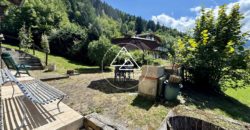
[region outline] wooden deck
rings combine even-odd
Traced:
[[[35,104],[31,102],[24,97],[22,93],[19,89],[18,86],[14,85],[15,90],[14,97],[15,98],[11,98],[13,90],[10,83],[9,83],[1,87],[1,100],[3,104],[3,124],[4,130],[22,129],[25,130],[35,129],[40,130],[54,130],[58,129],[63,130],[76,130],[80,128],[82,126],[83,122],[83,116],[78,113],[63,103],[60,103],[60,106],[61,112],[58,111],[56,104],[58,102],[53,102],[49,104],[43,105]],[[28,76],[24,76],[20,78],[19,77],[19,81],[23,81],[32,79],[33,78]],[[23,117],[24,117],[24,111],[26,111],[26,116],[25,120]],[[23,118],[24,120],[24,126],[21,125],[23,120]]]

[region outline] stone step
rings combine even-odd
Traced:
[[[96,113],[92,113],[92,114],[87,115],[84,117],[83,124],[84,128],[88,130],[128,130],[125,127],[119,124],[108,118],[103,116]]]
[[[31,57],[18,57],[19,60],[34,60],[41,61],[37,58]]]
[[[42,66],[30,66],[32,67],[28,69],[30,70],[43,70],[45,68]]]
[[[41,64],[41,62],[39,61],[30,61],[22,60],[17,61],[20,63],[35,64],[37,63]]]
[[[5,50],[10,53],[11,53],[14,58],[17,59],[17,62],[23,64],[25,64],[31,66],[31,68],[29,69],[34,70],[40,70],[44,68],[39,58],[36,57],[32,55],[26,53],[22,51],[14,50],[16,51],[14,51],[10,49],[6,48],[3,50]]]

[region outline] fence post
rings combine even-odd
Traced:
[[[47,67],[48,64],[48,53],[46,51],[46,58],[45,63]]]
[[[33,42],[32,47],[33,51],[33,55],[35,55],[35,47]]]

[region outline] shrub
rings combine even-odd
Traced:
[[[42,33],[41,41],[41,45],[43,49],[44,53],[45,51],[46,56],[45,60],[45,64],[48,65],[48,55],[50,52],[49,43],[47,35],[43,34]]]
[[[89,43],[88,50],[88,55],[91,61],[93,62],[101,68],[99,69],[105,69],[105,66],[109,65],[118,53],[120,49],[118,46],[114,45],[111,44],[110,40],[103,36],[101,36],[99,40],[93,41]]]
[[[146,54],[141,50],[136,50],[131,52],[133,58],[136,60],[137,64],[141,66],[142,65],[144,65],[149,64],[147,65],[153,64],[154,58],[150,55]]]
[[[48,38],[46,34],[43,34],[41,38],[41,45],[45,53],[50,53],[49,43]]]
[[[154,59],[153,62],[153,64],[160,65],[165,65],[166,63],[166,61],[162,59]]]
[[[33,43],[33,39],[32,39],[33,37],[31,32],[31,28],[29,28],[28,32],[26,29],[25,23],[20,30],[19,32],[19,36],[20,44],[19,43],[20,48],[24,48],[25,52],[26,51],[31,47]]]
[[[190,68],[189,71],[191,77],[190,79],[202,90],[211,90],[215,92],[221,92],[221,85],[227,86],[242,86],[245,79],[242,74],[240,74],[241,71],[246,69],[245,51],[243,47],[245,39],[245,34],[241,32],[241,26],[240,20],[242,19],[242,15],[239,11],[239,4],[234,5],[229,14],[226,13],[226,5],[221,6],[218,13],[218,18],[213,18],[215,17],[213,11],[206,11],[202,8],[202,15],[197,19],[195,28],[193,36],[183,38],[182,40],[178,40],[178,49],[175,55],[179,61],[180,61]],[[237,83],[235,84],[231,81],[236,81],[237,79]]]
[[[242,69],[238,69],[236,70],[227,70],[228,72],[228,74],[223,76],[220,81],[219,83],[223,89],[232,88],[237,89],[235,88],[240,88],[245,87],[250,84],[250,73],[247,71]]]
[[[79,54],[83,47],[85,47],[87,46],[86,39],[87,36],[86,29],[79,26],[75,24],[69,24],[63,27],[58,30],[53,30],[49,38],[50,44],[50,49],[52,54],[54,54],[66,57],[72,59],[78,60],[79,59],[76,59],[81,57],[82,60],[82,56],[77,55]],[[85,51],[80,53],[84,53],[81,55],[87,55],[87,52]]]

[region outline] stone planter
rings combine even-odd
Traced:
[[[159,79],[164,76],[164,68],[160,66],[150,66],[146,65],[142,67],[142,71],[141,75],[139,79],[139,84],[138,89],[139,95],[141,95],[145,97],[153,98],[154,99],[159,93],[157,92],[159,84]]]
[[[158,78],[164,75],[164,67],[160,66],[145,65],[142,67],[142,74],[141,75],[145,77],[156,78]]]
[[[48,71],[56,71],[56,65],[55,64],[51,64],[47,66]]]

